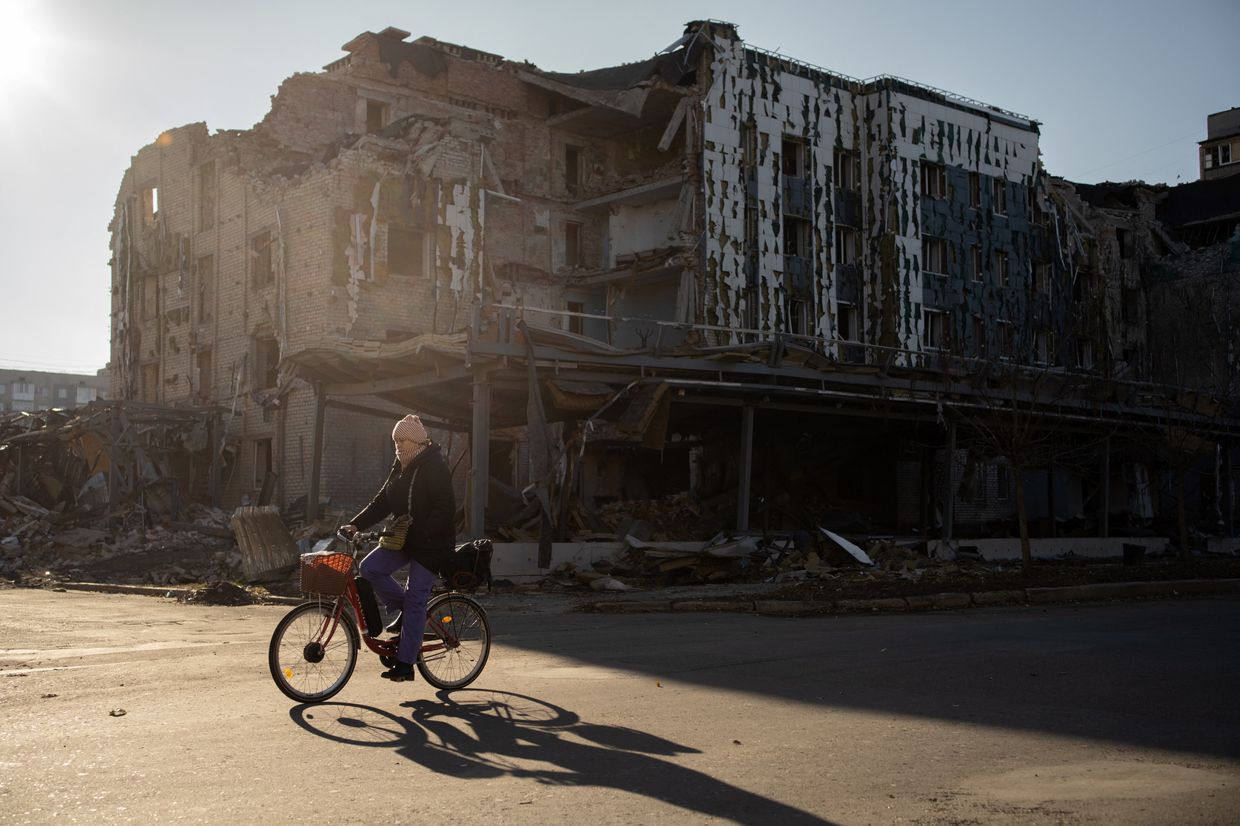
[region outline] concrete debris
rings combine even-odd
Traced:
[[[73,580],[163,585],[234,580],[244,576],[243,558],[234,542],[227,512],[209,504],[211,469],[218,456],[212,448],[216,413],[213,409],[165,408],[153,405],[97,401],[75,409],[0,414],[0,576],[17,581]]]
[[[850,554],[859,562],[866,565],[873,565],[874,563],[864,551],[854,544],[835,533],[824,528],[820,528],[823,534]]]
[[[182,602],[209,605],[227,605],[231,606],[255,604],[258,600],[246,589],[233,583],[225,581],[217,581],[203,588],[194,589],[182,598]]]

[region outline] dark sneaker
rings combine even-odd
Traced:
[[[399,634],[402,626],[403,618],[403,611],[397,613],[395,617],[384,629],[387,633],[394,634]]]
[[[394,682],[413,681],[415,677],[413,666],[405,663],[397,662],[396,665],[387,671],[382,673],[381,677],[388,679]]]

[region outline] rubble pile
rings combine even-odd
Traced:
[[[624,550],[611,559],[597,560],[587,569],[569,562],[552,572],[544,581],[546,587],[559,588],[589,587],[595,590],[621,590],[637,587],[738,582],[789,582],[817,578],[829,578],[857,574],[869,577],[904,573],[939,564],[925,556],[923,551],[884,539],[867,543],[871,557],[844,539],[865,561],[841,547],[825,533],[817,539],[805,532],[762,536],[734,536],[722,533],[705,542],[644,541],[630,534],[626,537]]]
[[[699,503],[687,493],[678,493],[657,499],[620,501],[607,504],[599,508],[598,514],[602,521],[621,539],[629,535],[634,535],[641,539],[660,541],[676,539],[704,540],[716,534],[719,529],[719,518],[706,506]],[[634,522],[640,523],[638,531],[634,532]]]
[[[219,455],[213,448],[214,410],[184,409],[100,400],[76,409],[0,414],[0,576],[15,580],[101,580],[118,583],[167,585],[239,578],[242,563],[225,511],[196,503],[205,498],[210,468]]]

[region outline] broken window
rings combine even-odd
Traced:
[[[269,437],[265,439],[255,439],[254,444],[254,480],[253,485],[255,489],[261,489],[266,481],[269,474],[273,471],[272,454],[272,441]]]
[[[981,205],[981,189],[980,174],[976,172],[969,172],[969,191],[970,207],[976,209],[980,209]]]
[[[215,274],[214,256],[209,254],[199,257],[196,262],[197,292],[195,303],[195,314],[196,322],[200,324],[209,322],[212,317],[212,308]]]
[[[924,309],[923,314],[923,349],[932,350],[941,350],[946,348],[946,330],[947,316],[945,312],[933,309]]]
[[[366,100],[366,133],[372,134],[382,131],[388,124],[388,113],[389,109],[388,105],[382,102],[373,100]]]
[[[792,298],[789,302],[789,313],[788,332],[799,335],[810,335],[810,308],[806,301]]]
[[[1203,164],[1204,169],[1211,169],[1218,166],[1232,163],[1233,159],[1232,145],[1230,141],[1219,144],[1203,148],[1204,157]]]
[[[997,322],[999,354],[1000,359],[1006,360],[1011,358],[1013,354],[1015,344],[1013,324],[1010,320],[1000,318]]]
[[[856,316],[856,309],[852,304],[841,302],[837,306],[837,330],[838,338],[843,341],[859,341],[859,333]]]
[[[928,273],[942,275],[947,273],[947,245],[945,239],[923,237],[923,270]]]
[[[1076,343],[1076,362],[1079,369],[1087,370],[1094,368],[1094,362],[1092,342],[1087,340],[1078,339]]]
[[[565,191],[571,195],[577,195],[580,189],[581,179],[581,148],[567,143],[564,148],[564,181]]]
[[[564,222],[564,262],[566,267],[576,267],[581,266],[581,224],[576,222]]]
[[[835,241],[836,263],[843,265],[855,264],[856,258],[856,231],[852,227],[837,225],[835,229]]]
[[[1009,466],[1000,464],[995,466],[995,492],[996,500],[1001,501],[1006,501],[1010,498],[1011,492],[1011,483]]]
[[[1122,303],[1121,307],[1122,319],[1125,323],[1134,324],[1139,321],[1140,311],[1140,292],[1137,288],[1129,287],[1122,287]]]
[[[995,251],[995,267],[997,284],[1001,287],[1005,287],[1009,286],[1009,277],[1008,254],[1004,251]]]
[[[1134,235],[1130,230],[1122,228],[1116,228],[1116,236],[1120,251],[1121,258],[1126,259],[1133,259],[1135,252]]]
[[[783,222],[783,251],[785,255],[803,258],[808,258],[810,249],[810,222],[792,217],[784,217]]]
[[[579,315],[571,315],[567,317],[567,323],[568,331],[574,333],[579,334],[583,334],[583,323],[584,319]],[[585,312],[585,308],[583,302],[568,301],[566,304],[566,310],[570,313],[577,314],[581,314]]]
[[[1052,291],[1052,271],[1050,263],[1034,263],[1034,283],[1036,291],[1043,294],[1051,295]]]
[[[1037,363],[1043,365],[1047,365],[1053,362],[1055,355],[1055,338],[1053,332],[1045,331],[1037,333],[1035,337],[1035,358]]]
[[[208,230],[214,227],[216,206],[216,167],[214,161],[209,161],[202,164],[198,167],[198,222],[199,230]]]
[[[423,231],[390,225],[387,229],[387,258],[389,273],[411,276],[422,276],[425,272],[425,237]]]
[[[158,217],[159,213],[159,192],[157,186],[152,185],[142,189],[140,196],[143,222],[147,226],[153,225]]]
[[[945,198],[947,193],[946,172],[944,165],[923,161],[920,168],[921,180],[921,195],[930,198]]]
[[[144,364],[142,368],[141,397],[143,402],[150,403],[158,403],[158,392],[159,368],[158,363]]]
[[[273,282],[274,278],[270,231],[264,231],[253,236],[250,240],[249,253],[251,269],[251,283],[256,288],[264,286]]]
[[[197,397],[200,403],[205,404],[211,400],[213,380],[212,373],[212,352],[209,348],[199,350],[196,355],[196,368],[195,385]]]
[[[975,244],[971,246],[971,272],[972,278],[976,281],[984,281],[984,262],[980,245]]]
[[[758,140],[756,122],[751,118],[742,125],[742,162],[748,167],[753,167],[757,162]]]
[[[995,214],[1007,214],[1007,191],[1006,180],[1002,177],[996,177],[992,179],[992,209]]]
[[[266,337],[255,339],[255,389],[266,389],[276,387],[278,382],[279,344],[275,338]]]
[[[142,307],[142,316],[143,320],[148,320],[156,318],[158,314],[158,280],[157,276],[152,275],[144,277],[143,281],[142,296],[143,300]]]
[[[787,177],[805,178],[809,176],[810,162],[810,149],[808,144],[801,139],[785,135],[782,140],[780,161],[782,174]]]
[[[759,293],[755,287],[747,287],[742,294],[742,302],[743,330],[748,331],[757,331],[759,324]]]
[[[854,191],[860,189],[860,173],[858,156],[854,153],[840,150],[834,152],[833,165],[833,171],[835,186],[841,191]]]

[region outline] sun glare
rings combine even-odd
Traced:
[[[5,33],[4,43],[0,47],[0,100],[12,98],[24,88],[37,85],[40,71],[48,63],[49,51],[54,44],[49,25],[43,17],[40,4],[34,0],[0,0],[0,31]]]

